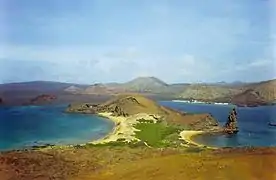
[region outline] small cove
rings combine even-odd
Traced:
[[[1,134],[0,139],[0,151],[3,151],[15,149],[20,149],[36,145],[53,144],[58,145],[79,144],[86,143],[93,140],[99,139],[107,135],[114,128],[114,123],[107,119],[95,115],[75,114],[63,113],[67,105],[48,105],[46,106],[27,106],[5,107],[0,107],[0,130]]]
[[[238,117],[239,133],[235,135],[197,135],[192,138],[195,142],[209,146],[218,147],[242,147],[246,146],[263,147],[276,146],[276,127],[268,126],[268,122],[276,122],[276,105],[272,106],[263,106],[250,108],[248,107],[238,107],[237,109]],[[227,119],[228,113],[233,107],[233,105],[224,105],[202,104],[195,104],[179,102],[165,101],[161,101],[160,104],[169,107],[182,111],[192,113],[210,113],[218,120],[219,124],[223,126]]]

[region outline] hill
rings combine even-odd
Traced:
[[[249,85],[244,86],[244,89],[252,89],[254,91],[262,98],[267,102],[274,102],[276,99],[276,79],[272,79],[274,80],[265,81],[257,83],[247,84]]]
[[[71,86],[81,87],[85,87],[88,85],[82,85],[70,83],[55,82],[49,81],[32,81],[30,82],[20,82],[16,83],[0,84],[0,92],[5,92],[10,91],[8,92],[15,91],[34,91],[45,92],[62,91],[67,88]]]
[[[231,97],[241,92],[241,90],[239,89],[226,87],[210,85],[204,85],[197,84],[193,85],[190,85],[185,87],[183,91],[179,96],[180,98],[187,99],[192,99],[206,101],[214,101],[220,99],[227,99],[227,97]]]
[[[241,93],[236,95],[232,98],[231,103],[240,106],[250,106],[252,107],[260,105],[266,105],[267,103],[265,99],[261,97],[259,93],[251,89],[248,89]]]
[[[122,84],[122,86],[123,88],[129,90],[127,91],[140,92],[161,92],[165,89],[168,88],[168,84],[167,84],[159,79],[154,77],[139,77],[137,78],[132,80],[126,83]]]
[[[183,87],[184,87],[188,84],[172,84],[170,85],[155,77],[139,77],[125,83],[112,83],[102,84],[100,83],[92,85],[88,87],[84,90],[78,93],[85,94],[116,94],[130,92],[128,93],[133,92],[147,94],[157,94],[172,95],[177,94],[182,91]]]
[[[156,102],[149,99],[143,96],[136,94],[126,94],[124,95],[120,95],[104,103],[100,104],[84,103],[86,104],[70,104],[67,109],[67,112],[88,113],[92,113],[92,114],[105,112],[109,112],[113,114],[113,116],[123,116],[125,117],[142,113],[146,113],[155,116],[162,117],[159,119],[167,123],[178,125],[185,125],[190,128],[196,130],[212,130],[218,128],[218,124],[216,120],[209,114],[192,114],[184,113],[162,106],[158,105]]]
[[[95,84],[88,87],[83,90],[84,91],[78,92],[81,94],[114,94],[126,92],[124,91],[126,90],[119,85],[114,83],[110,84],[105,84],[97,83],[99,84]]]

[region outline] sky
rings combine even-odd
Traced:
[[[42,80],[91,84],[101,82],[124,82],[140,76],[154,76],[168,83],[188,82],[251,81],[259,81],[276,78],[276,0],[147,0],[49,0],[45,1],[31,0],[0,0],[0,83]]]

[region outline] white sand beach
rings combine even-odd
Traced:
[[[130,142],[135,140],[139,141],[140,140],[135,137],[135,131],[139,131],[139,130],[134,128],[134,125],[138,123],[140,123],[136,120],[143,119],[148,120],[152,120],[155,124],[157,120],[151,115],[145,113],[141,113],[127,117],[121,117],[123,116],[115,117],[117,116],[112,116],[112,113],[104,112],[106,113],[98,113],[98,115],[109,119],[110,120],[112,120],[115,124],[115,126],[112,132],[111,132],[105,137],[88,143],[95,144],[99,144],[106,143],[114,141],[116,141],[119,139],[123,139],[127,142]],[[153,116],[157,117],[159,116],[155,115]]]
[[[208,133],[204,131],[198,131],[188,130],[184,130],[186,131],[182,131],[180,134],[180,138],[187,142],[190,145],[194,145],[200,147],[206,147],[212,149],[216,149],[218,148],[202,145],[204,144],[200,144],[192,140],[192,137],[198,135]]]

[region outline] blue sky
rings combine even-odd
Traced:
[[[240,80],[245,81],[257,81],[275,78],[276,35],[275,18],[276,5],[275,0],[139,0],[51,0],[44,1],[31,0],[0,0],[0,83],[39,80],[48,80],[83,83],[108,82],[116,81],[121,82],[127,81],[139,76],[155,76],[167,82],[207,82]]]

